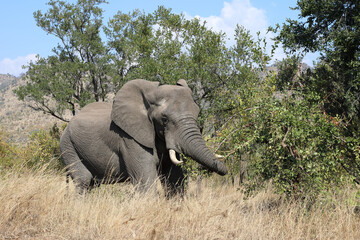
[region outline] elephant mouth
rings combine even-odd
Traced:
[[[172,162],[173,163],[176,165],[179,165],[183,163],[184,162],[178,159],[179,158],[179,154],[174,150],[173,149],[169,149],[169,155]]]

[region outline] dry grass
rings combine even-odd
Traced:
[[[329,196],[329,203],[315,207],[309,212],[303,204],[295,202],[288,202],[284,201],[270,190],[260,192],[255,196],[245,199],[243,193],[231,187],[217,187],[205,186],[200,196],[195,195],[196,190],[191,188],[183,200],[177,199],[167,200],[162,197],[144,196],[133,194],[131,186],[127,185],[103,187],[92,192],[84,197],[80,197],[75,194],[72,187],[67,188],[63,176],[39,172],[34,174],[30,172],[19,173],[14,171],[0,178],[0,239],[360,239],[360,220],[351,203],[355,198],[355,190],[349,190],[338,196]]]

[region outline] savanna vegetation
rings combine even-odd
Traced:
[[[173,84],[181,78],[186,79],[201,110],[199,124],[208,143],[215,153],[222,154],[230,174],[220,178],[200,168],[189,158],[184,165],[190,180],[189,190],[183,201],[138,197],[127,185],[102,187],[82,199],[67,196],[72,189],[66,189],[58,143],[63,127],[57,126],[34,133],[26,146],[18,146],[7,141],[5,131],[0,134],[1,204],[0,232],[4,238],[39,237],[46,239],[61,237],[68,239],[108,239],[131,238],[172,239],[355,239],[359,238],[360,126],[360,76],[358,72],[360,61],[360,4],[352,1],[322,0],[299,0],[294,10],[299,12],[299,18],[268,28],[276,35],[274,49],[282,45],[289,57],[271,66],[273,54],[268,52],[267,40],[259,35],[254,36],[243,26],[237,26],[234,33],[234,44],[230,46],[224,33],[214,31],[198,19],[188,19],[162,6],[152,13],[146,13],[138,10],[128,13],[119,12],[106,23],[103,22],[101,5],[106,3],[102,0],[78,0],[77,4],[70,4],[63,1],[50,0],[48,12],[34,12],[37,25],[47,33],[57,37],[59,41],[50,57],[41,57],[27,66],[26,83],[15,91],[19,99],[26,101],[35,109],[67,122],[66,112],[73,115],[86,104],[95,101],[108,101],[125,82],[137,78]],[[302,58],[308,52],[317,52],[321,55],[311,68],[303,67]],[[199,179],[203,180],[202,194],[199,193]],[[159,218],[151,217],[160,212]]]
[[[176,198],[168,200],[164,198],[151,196],[140,196],[134,193],[131,185],[108,186],[96,189],[85,197],[77,197],[72,185],[68,189],[64,177],[55,173],[41,171],[33,172],[25,171],[21,173],[11,170],[1,176],[0,195],[0,207],[1,211],[0,222],[0,238],[5,239],[275,239],[356,239],[360,238],[358,209],[353,206],[358,197],[357,192],[348,188],[336,193],[332,193],[325,197],[310,208],[304,201],[289,201],[274,193],[274,189],[268,187],[249,198],[244,193],[231,186],[220,186],[207,182],[208,186],[204,187],[202,194],[197,196],[195,186],[191,185],[186,197],[182,200]]]

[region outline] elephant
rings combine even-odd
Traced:
[[[225,175],[227,171],[225,163],[219,160],[206,145],[197,123],[199,109],[192,97],[192,92],[184,79],[179,80],[176,85],[162,85],[158,82],[153,82],[141,79],[127,81],[116,94],[112,103],[100,102],[91,103],[82,108],[69,122],[60,139],[61,158],[66,167],[67,173],[72,179],[78,191],[82,193],[88,191],[102,183],[115,183],[130,180],[141,193],[154,188],[154,184],[159,178],[167,196],[172,196],[178,194],[183,194],[185,177],[181,166],[180,153],[190,157],[208,169],[221,175]]]

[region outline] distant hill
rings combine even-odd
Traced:
[[[24,102],[18,100],[16,96],[12,91],[24,83],[23,77],[18,78],[8,74],[0,74],[0,130],[4,132],[9,134],[9,140],[13,142],[20,143],[24,143],[28,140],[31,133],[37,130],[51,127],[55,123],[57,122],[59,126],[63,123],[53,117],[44,114],[36,111],[27,106]]]
[[[268,71],[275,71],[276,73],[278,72],[278,68],[279,64],[277,61],[276,63],[274,63],[271,65],[267,67]],[[300,70],[302,73],[308,70],[308,69],[312,69],[310,68],[312,67],[307,64],[303,62],[302,64],[301,62]]]
[[[17,83],[19,80],[19,78],[17,78],[9,74],[0,74],[0,92],[3,93],[9,89],[9,87],[17,85]]]

